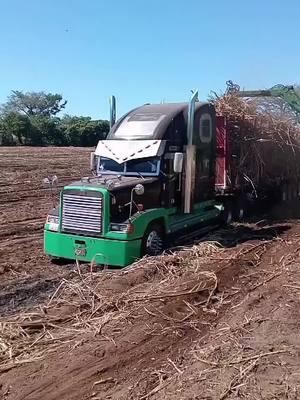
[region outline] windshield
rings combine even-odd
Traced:
[[[145,113],[139,112],[125,118],[115,130],[109,134],[108,139],[113,139],[117,138],[121,139],[135,138],[148,139],[153,137],[155,130],[163,119],[164,119],[165,115],[160,113]]]
[[[99,157],[98,164],[98,174],[109,174],[114,173],[112,174],[129,175],[136,175],[155,176],[159,174],[159,170],[160,162],[158,158],[142,159],[131,160],[127,162],[120,164],[113,160],[105,157]]]
[[[100,173],[105,172],[109,173],[110,172],[116,173],[120,173],[124,171],[124,164],[119,164],[115,161],[111,159],[102,157],[99,157],[99,171]]]

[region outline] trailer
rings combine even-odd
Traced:
[[[240,90],[239,85],[227,80],[227,90],[225,96],[215,103],[218,112],[217,125],[216,196],[227,194],[233,196],[235,200],[234,210],[236,217],[243,215],[257,204],[261,208],[282,200],[291,200],[300,196],[300,131],[299,126],[300,96],[293,86],[287,86],[280,84],[266,90]],[[282,100],[283,104],[272,115],[264,103],[270,97]],[[264,102],[256,103],[258,98],[263,98]],[[290,110],[288,114],[283,114],[283,109]],[[253,97],[255,101],[250,101]]]
[[[244,213],[245,199],[249,202],[253,196],[253,184],[245,179],[239,180],[239,175],[234,167],[233,155],[225,117],[216,116],[214,104],[198,101],[198,94],[196,90],[188,103],[147,104],[128,112],[115,123],[115,97],[111,98],[111,128],[106,140],[100,140],[95,150],[91,155],[91,175],[62,188],[59,206],[50,211],[45,224],[44,233],[44,249],[46,254],[55,257],[122,267],[129,265],[144,255],[157,255],[162,252],[170,238],[179,237],[194,229],[208,229],[222,222],[228,223],[234,218],[242,218]]]

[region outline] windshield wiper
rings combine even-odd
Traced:
[[[139,172],[135,172],[144,180],[145,180],[144,176]]]

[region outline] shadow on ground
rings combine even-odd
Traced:
[[[275,225],[264,227],[260,227],[256,225],[236,224],[225,228],[221,228],[218,230],[208,235],[201,240],[214,240],[224,247],[233,247],[239,244],[249,241],[268,241],[273,239],[281,235],[286,231],[290,229],[290,225],[286,224]]]
[[[278,224],[265,227],[259,227],[253,223],[249,224],[233,224],[229,226],[216,228],[212,231],[204,235],[192,236],[190,232],[187,236],[183,236],[176,242],[176,246],[172,245],[170,247],[167,251],[173,251],[180,248],[200,244],[198,243],[209,241],[218,243],[220,246],[229,248],[248,241],[269,241],[279,236],[291,228],[289,224]]]
[[[178,246],[187,246],[196,244],[205,241],[215,241],[224,247],[233,247],[244,242],[257,240],[264,241],[271,240],[278,237],[286,231],[290,229],[292,221],[300,219],[300,198],[288,201],[282,202],[275,205],[263,208],[263,211],[259,212],[255,215],[248,218],[242,223],[238,223],[227,226],[220,226],[216,227],[210,232],[203,235],[194,236],[190,233],[182,236],[176,244]]]

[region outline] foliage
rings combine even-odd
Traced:
[[[89,117],[79,117],[67,115],[60,118],[55,115],[65,107],[66,101],[63,100],[61,95],[41,92],[35,92],[25,93],[18,91],[13,91],[6,104],[1,108],[0,119],[0,145],[8,146],[15,145],[45,146],[49,145],[58,146],[95,146],[99,139],[105,138],[110,126],[107,120],[93,120]]]
[[[28,132],[30,129],[28,125],[29,120],[25,117],[17,113],[11,112],[2,116],[0,123],[0,133],[1,143],[4,145],[24,144],[24,138],[28,136]]]
[[[21,91],[12,91],[12,92],[3,108],[4,112],[16,112],[30,116],[41,116],[50,117],[55,115],[64,109],[67,103],[60,94],[54,94],[42,92],[28,92],[24,93]]]
[[[104,139],[109,129],[109,125],[108,121],[98,120],[93,120],[89,117],[73,117],[65,114],[61,121],[61,126],[65,134],[65,139],[69,145],[80,146],[91,146],[96,143],[101,139]]]

